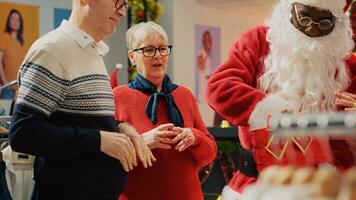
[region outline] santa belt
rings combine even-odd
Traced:
[[[258,175],[258,171],[256,167],[256,163],[254,159],[252,151],[249,150],[244,148],[242,145],[239,145],[239,157],[238,170],[244,175],[250,177],[257,177]]]

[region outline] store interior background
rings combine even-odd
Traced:
[[[263,24],[265,20],[270,14],[275,0],[158,0],[164,7],[164,13],[160,18],[159,22],[167,32],[170,42],[173,46],[173,52],[170,58],[168,69],[168,73],[175,83],[182,84],[194,90],[195,86],[195,69],[196,65],[195,48],[195,25],[202,25],[216,27],[220,27],[221,43],[221,63],[226,60],[229,49],[236,38],[246,30],[255,26]],[[110,47],[110,52],[106,55],[105,61],[109,75],[113,71],[114,67],[117,63],[122,63],[124,68],[119,70],[119,84],[126,84],[128,79],[127,67],[128,65],[127,54],[127,50],[125,42],[125,33],[127,29],[127,17],[123,17],[114,36],[111,37],[105,41]],[[60,8],[71,9],[71,0],[0,0],[0,2],[7,2],[34,5],[39,7],[40,21],[40,36],[41,36],[52,30],[54,26],[53,14],[54,8]],[[200,104],[199,107],[201,114],[207,126],[213,126],[213,113],[207,104]]]

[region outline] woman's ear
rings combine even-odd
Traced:
[[[128,52],[128,57],[132,65],[136,65],[136,62],[134,56],[134,52],[130,50]]]

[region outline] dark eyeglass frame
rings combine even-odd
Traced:
[[[128,2],[129,1],[125,0],[124,1],[120,6],[119,1],[121,0],[117,0],[115,4],[116,12],[116,13],[122,9],[123,8],[125,8],[125,12],[126,14],[129,8]]]
[[[298,22],[301,26],[307,27],[311,25],[312,24],[317,24],[320,29],[326,31],[324,30],[328,30],[333,27],[335,21],[335,17],[333,15],[333,20],[325,19],[320,20],[319,22],[315,22],[309,17],[302,17],[300,18],[298,13],[297,10],[296,4],[294,2],[293,7],[294,5],[294,9],[296,16],[296,18]],[[322,22],[326,22],[330,24],[328,25],[330,26],[326,27],[321,26]],[[307,20],[309,22],[305,24],[301,22],[303,20]]]
[[[134,52],[141,51],[142,51],[143,55],[143,56],[148,57],[152,57],[156,56],[157,50],[161,56],[168,56],[170,55],[172,51],[172,47],[174,46],[170,45],[164,45],[162,46],[155,48],[157,47],[144,47],[131,50]],[[153,54],[154,55],[148,56],[150,55],[146,55],[144,50],[148,48],[156,49],[155,50]],[[163,47],[167,47],[168,51],[167,49],[167,54],[162,54],[160,50]]]

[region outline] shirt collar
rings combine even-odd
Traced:
[[[91,36],[79,28],[75,26],[71,23],[66,20],[63,20],[60,27],[63,30],[76,42],[78,43],[78,44],[81,48],[85,48],[90,45],[93,47],[97,46],[98,53],[102,56],[103,56],[109,52],[109,46],[102,41],[101,41],[97,43],[95,41]]]

